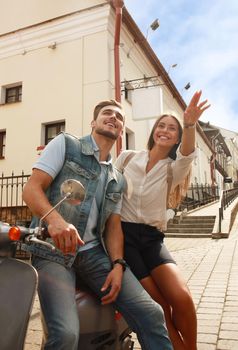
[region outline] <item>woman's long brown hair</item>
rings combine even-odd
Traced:
[[[191,174],[191,166],[188,172],[183,181],[174,188],[170,193],[168,203],[169,207],[174,209],[178,207],[178,206],[186,195],[188,187],[189,187]],[[168,114],[163,114],[155,122],[150,134],[147,144],[147,149],[150,151],[153,147],[155,142],[154,141],[154,137],[153,139],[154,132],[158,125],[161,120],[166,117],[171,117],[177,122],[179,135],[178,140],[179,138],[179,142],[174,145],[170,150],[167,156],[173,160],[175,160],[177,156],[177,150],[181,142],[183,131],[183,129],[179,121],[175,116]]]

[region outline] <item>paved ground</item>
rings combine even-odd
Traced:
[[[198,350],[238,350],[238,249],[237,245],[238,231],[238,217],[236,219],[228,239],[212,240],[209,238],[166,238],[166,245],[173,254],[188,283],[196,305],[198,321]],[[40,346],[42,333],[41,329],[39,303],[36,299],[33,309],[26,342],[25,350],[39,350]],[[135,350],[141,349],[134,335],[135,341]],[[209,214],[209,209],[205,209],[208,216]]]

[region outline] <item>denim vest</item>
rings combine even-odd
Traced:
[[[61,198],[60,190],[60,186],[65,179],[75,179],[80,181],[85,188],[85,200],[79,205],[74,206],[64,201],[57,210],[66,221],[74,225],[77,229],[82,239],[83,239],[91,206],[95,195],[100,176],[101,167],[98,161],[94,155],[94,149],[90,135],[79,139],[69,134],[64,133],[65,139],[65,161],[63,167],[46,192],[48,199],[52,206],[59,202]],[[125,184],[124,175],[110,164],[108,167],[108,175],[100,210],[97,226],[97,236],[105,248],[103,236],[105,224],[111,213],[113,213],[115,205],[121,198]],[[71,267],[77,254],[75,255],[64,255],[57,249],[53,252],[45,246],[33,243],[31,245],[24,248],[34,254],[56,262],[62,263],[69,267]],[[33,224],[30,226],[37,226],[37,220],[33,219]]]

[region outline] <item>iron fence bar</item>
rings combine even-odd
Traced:
[[[23,188],[26,182],[30,175],[26,174],[22,171],[22,175],[14,175],[14,172],[12,172],[11,176],[6,176],[2,173],[0,180],[0,220],[5,221],[11,224],[16,224],[20,221],[25,223],[31,221],[31,215],[30,211],[24,202],[22,196]]]

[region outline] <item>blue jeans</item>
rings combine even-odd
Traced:
[[[80,328],[75,300],[75,285],[76,273],[101,299],[102,295],[101,288],[111,268],[111,264],[109,258],[105,253],[101,246],[97,246],[88,250],[79,252],[72,269],[69,269],[60,264],[37,257],[34,257],[33,262],[34,267],[38,270],[39,278],[39,295],[42,311],[46,322],[49,335],[45,346],[45,350],[77,350]],[[158,303],[154,302],[128,268],[127,268],[123,275],[122,288],[114,305],[117,310],[120,311],[133,331],[137,333],[137,336],[143,350],[172,350],[173,348],[169,339],[162,308]]]

